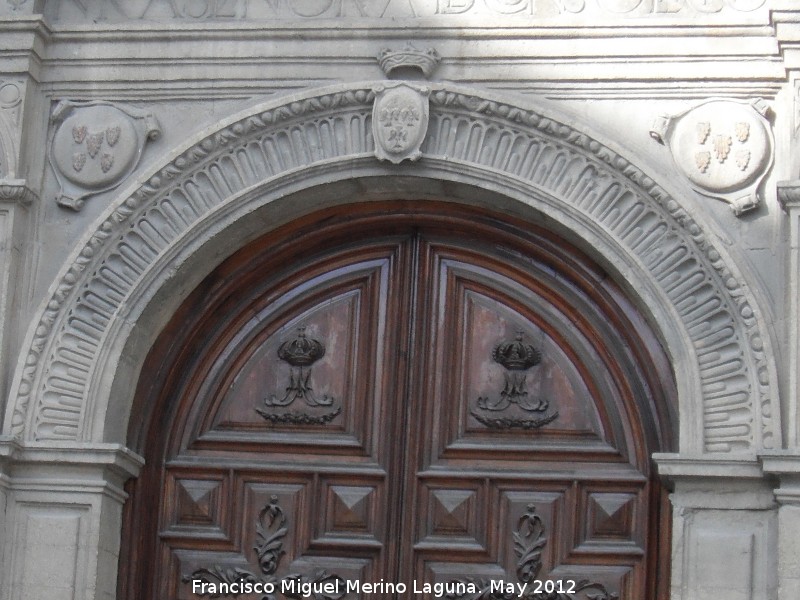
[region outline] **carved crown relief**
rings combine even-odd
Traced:
[[[497,397],[480,396],[471,414],[481,423],[489,428],[504,429],[516,428],[533,429],[541,427],[555,420],[558,416],[558,411],[547,414],[550,403],[548,399],[531,395],[527,386],[527,378],[530,370],[541,362],[542,356],[541,352],[531,344],[524,342],[524,332],[519,332],[514,340],[510,340],[499,343],[493,348],[492,359],[504,367],[504,386]],[[508,409],[515,406],[530,415],[530,418],[517,418],[508,415]]]
[[[102,102],[93,102],[82,104],[64,101],[56,107],[51,122],[58,124],[53,134],[49,149],[49,158],[61,188],[57,201],[60,206],[77,210],[81,209],[86,197],[115,188],[130,175],[139,163],[146,143],[159,137],[161,132],[158,122],[151,113],[127,107],[122,107]]]
[[[773,141],[767,116],[768,108],[760,99],[749,103],[727,100],[711,100],[674,117],[662,116],[658,118],[651,132],[652,137],[669,148],[677,167],[686,177],[691,186],[699,193],[728,202],[737,216],[758,206],[761,199],[758,188],[772,163]]]
[[[259,408],[255,410],[267,420],[273,423],[313,425],[320,425],[332,421],[341,411],[341,406],[334,405],[335,399],[326,395],[319,397],[314,392],[311,377],[312,365],[325,355],[325,347],[319,340],[307,337],[305,327],[299,327],[297,336],[282,343],[277,350],[278,359],[290,365],[289,382],[282,397],[273,393],[264,399],[264,409]],[[307,411],[311,407],[323,407],[329,409],[322,414],[312,414]],[[299,401],[300,409],[288,410],[294,405],[295,401]]]
[[[407,44],[402,50],[396,51],[386,48],[382,50],[377,57],[381,68],[388,77],[396,70],[404,68],[411,68],[418,69],[426,78],[430,77],[442,59],[434,48],[429,48],[423,51],[416,48],[412,44]]]

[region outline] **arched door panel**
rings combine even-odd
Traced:
[[[498,599],[508,592],[495,582],[512,585],[556,578],[565,598],[642,598],[656,589],[651,567],[660,560],[657,524],[662,504],[647,457],[670,441],[672,424],[658,422],[672,387],[656,342],[604,273],[555,236],[478,212],[466,216],[443,206],[407,205],[333,211],[253,244],[224,263],[190,299],[150,355],[156,375],[136,396],[154,412],[137,436],[155,448],[127,516],[152,536],[129,551],[130,570],[152,574],[139,590],[165,598],[196,598],[198,583],[272,583],[289,598],[303,585],[319,590],[318,598],[366,598],[368,591],[346,587],[346,581],[404,583],[407,589],[377,588],[380,598],[435,597],[436,588],[417,596],[425,584],[449,584],[459,598],[490,589]],[[144,499],[143,484],[158,492]]]

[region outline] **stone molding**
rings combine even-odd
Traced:
[[[609,0],[504,0],[432,0],[428,2],[390,2],[386,0],[375,0],[371,2],[344,2],[340,0],[276,2],[269,0],[150,0],[146,2],[109,2],[105,0],[52,0],[44,10],[53,21],[104,21],[117,22],[131,20],[219,21],[226,22],[245,20],[267,22],[278,20],[311,21],[320,19],[385,21],[389,20],[426,21],[463,21],[466,27],[476,27],[476,18],[515,22],[537,20],[569,21],[582,17],[610,20],[718,17],[745,19],[754,13],[760,16],[767,10],[767,0],[718,0],[714,2],[701,2],[690,0],[653,1]],[[26,0],[6,0],[11,4],[24,4]]]
[[[794,208],[800,208],[800,180],[792,180],[790,181],[781,181],[777,183],[777,197],[782,208],[787,211]]]
[[[714,244],[691,213],[637,166],[586,134],[537,111],[509,104],[483,93],[441,84],[431,84],[429,127],[420,162],[429,170],[477,172],[497,190],[523,189],[530,197],[545,198],[565,220],[591,227],[637,271],[629,274],[632,288],[651,283],[674,321],[661,327],[678,327],[683,337],[680,360],[689,371],[677,375],[687,380],[681,400],[682,447],[697,443],[702,454],[739,453],[753,457],[759,449],[781,447],[777,391],[768,338],[754,300],[726,252]],[[121,195],[73,252],[28,334],[15,377],[5,430],[25,440],[88,440],[99,431],[93,421],[100,392],[95,382],[104,365],[116,363],[108,355],[120,309],[147,286],[166,281],[175,269],[161,263],[202,232],[199,223],[254,188],[274,189],[315,165],[335,166],[341,171],[374,157],[370,123],[375,82],[307,93],[261,105],[223,123],[218,129],[173,154],[166,164]],[[415,174],[413,164],[385,167],[393,173]],[[703,425],[699,443],[691,439],[689,429],[699,420]],[[698,398],[686,396],[695,389]]]
[[[144,459],[122,445],[108,443],[82,444],[49,441],[44,443],[30,442],[22,443],[11,436],[0,436],[0,473],[5,472],[9,488],[18,491],[52,493],[61,491],[101,493],[122,504],[128,497],[123,488],[125,482],[132,477],[136,477],[144,463]]]
[[[656,453],[653,457],[660,478],[669,483],[672,490],[671,501],[674,509],[680,511],[687,510],[706,509],[727,511],[738,510],[756,510],[761,511],[774,509],[776,505],[774,486],[760,464],[752,460],[732,457],[712,457],[700,455],[687,455],[663,453]]]
[[[789,451],[776,452],[759,456],[764,473],[776,476],[781,484],[775,490],[775,498],[782,505],[789,505],[800,507],[800,453],[796,450],[787,450]]]
[[[24,206],[28,206],[34,202],[37,198],[37,194],[28,186],[25,180],[11,179],[0,179],[0,202],[5,203],[18,204]]]

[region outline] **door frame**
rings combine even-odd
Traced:
[[[166,558],[156,551],[167,513],[172,514],[168,470],[166,464],[174,455],[224,451],[221,441],[202,443],[199,421],[206,422],[211,416],[201,410],[207,401],[203,376],[195,377],[191,373],[222,375],[218,362],[241,365],[241,359],[228,356],[230,342],[241,334],[226,327],[252,320],[250,314],[267,309],[256,298],[277,301],[270,285],[292,295],[283,278],[304,277],[299,265],[316,275],[337,251],[352,257],[356,240],[391,239],[419,230],[437,232],[442,236],[500,246],[524,256],[521,263],[503,265],[507,276],[519,269],[558,273],[550,284],[568,280],[579,298],[604,312],[602,321],[580,327],[583,336],[593,335],[582,329],[595,325],[593,344],[602,345],[600,330],[615,329],[622,339],[616,348],[594,349],[614,364],[609,373],[627,400],[617,399],[626,440],[623,463],[639,469],[650,477],[644,488],[649,509],[644,522],[647,574],[647,599],[666,600],[669,594],[669,558],[671,519],[667,494],[648,458],[654,453],[674,451],[677,444],[677,392],[668,359],[655,334],[614,281],[584,253],[537,223],[515,219],[496,211],[447,201],[374,201],[325,208],[288,223],[241,248],[218,267],[187,298],[162,331],[148,355],[137,388],[133,411],[139,418],[130,422],[128,446],[145,458],[145,467],[137,480],[132,480],[126,490],[132,497],[125,507],[121,559],[119,599],[132,600],[155,594],[153,575]],[[600,461],[604,467],[612,467],[616,460],[573,451],[572,460]],[[569,301],[543,283],[540,292],[552,302],[561,303]],[[254,451],[255,439],[240,445],[245,453]],[[224,515],[222,499],[213,512]],[[400,512],[389,516],[390,523],[399,518]],[[579,311],[563,303],[563,310]],[[630,518],[641,519],[637,510]],[[617,351],[616,359],[605,355]],[[228,533],[232,543],[237,534]]]

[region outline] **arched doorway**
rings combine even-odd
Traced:
[[[132,485],[125,521],[120,598],[193,598],[193,581],[218,584],[238,580],[291,585],[356,581],[407,585],[406,591],[377,587],[374,598],[412,597],[425,583],[461,582],[481,591],[493,582],[530,583],[525,592],[535,593],[533,580],[555,580],[567,598],[667,598],[668,521],[664,494],[652,471],[650,455],[676,447],[675,388],[666,358],[645,321],[607,275],[583,253],[540,226],[478,209],[437,202],[373,202],[327,209],[299,219],[246,246],[210,274],[173,317],[148,356],[136,394],[129,444],[148,459],[144,474]],[[319,592],[318,598],[360,597],[339,586]]]

